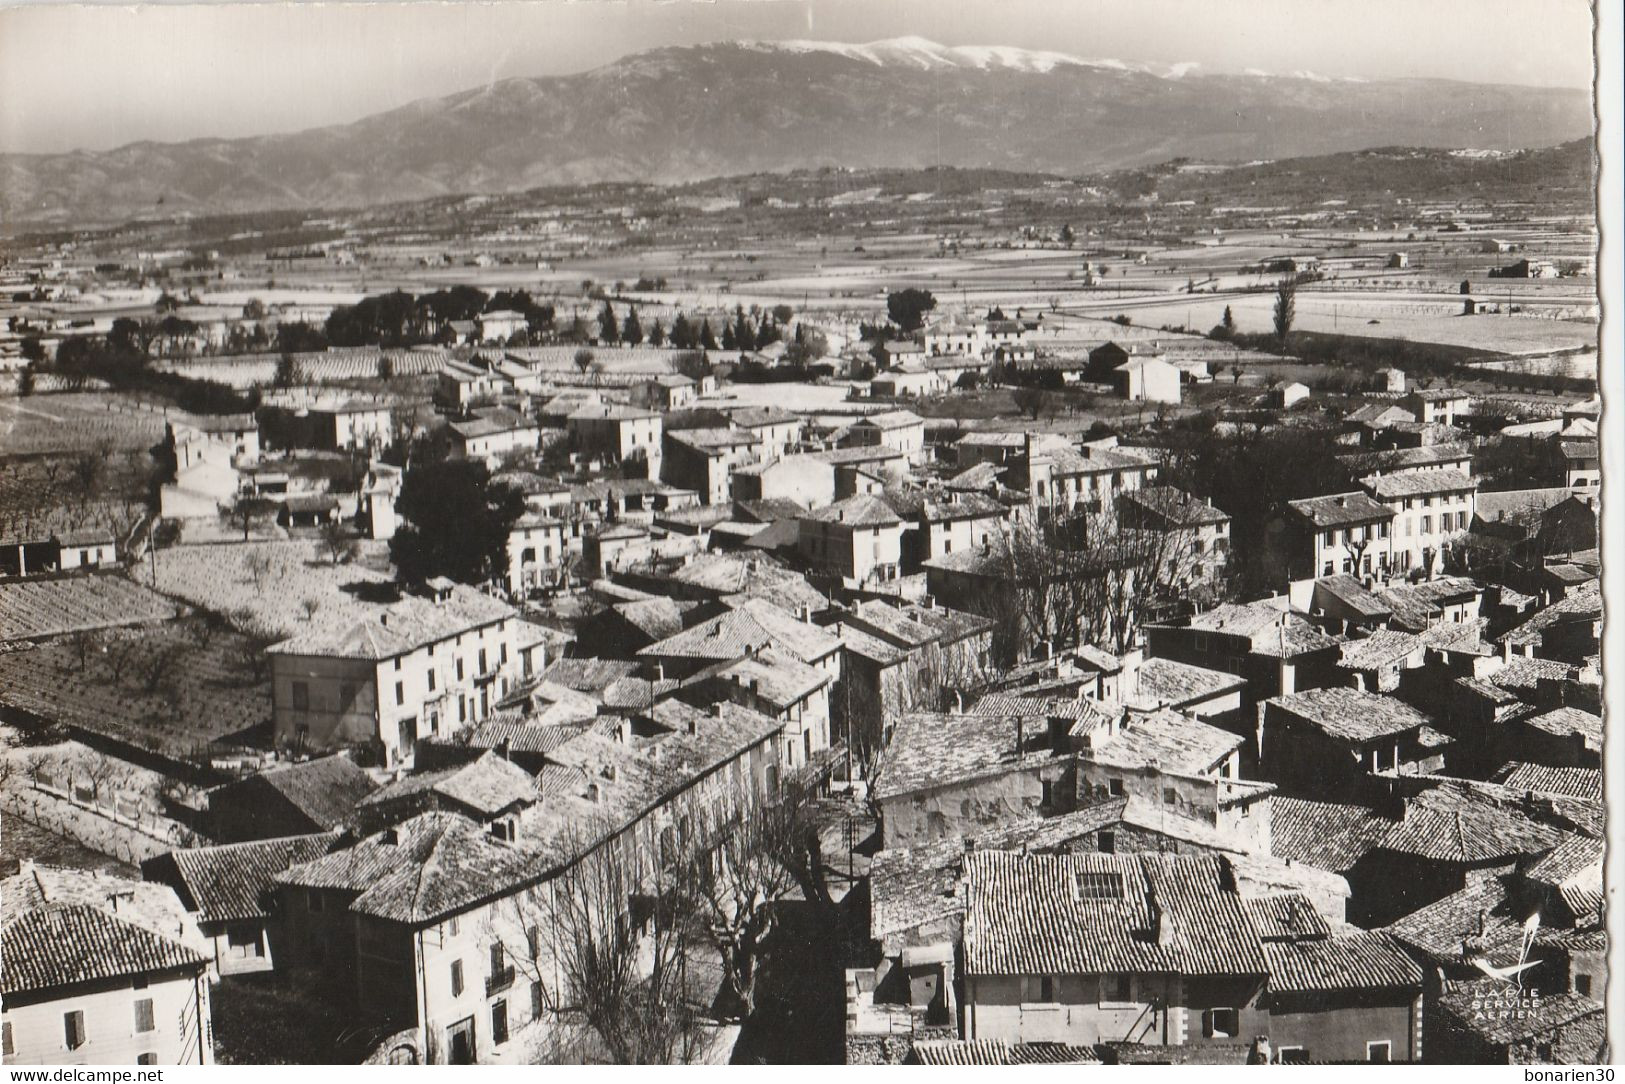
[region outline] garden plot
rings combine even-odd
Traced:
[[[200,616],[146,629],[87,633],[0,655],[0,706],[47,724],[75,727],[175,759],[198,760],[228,748],[261,747],[267,743],[271,711],[269,672],[264,662],[263,642],[217,626]]]
[[[175,616],[177,610],[164,598],[119,575],[105,574],[49,580],[23,580],[0,584],[0,642],[36,639],[116,626],[165,621]]]
[[[283,639],[315,627],[339,628],[377,611],[378,605],[358,598],[355,590],[391,582],[389,576],[355,564],[335,565],[321,554],[315,541],[290,540],[223,544],[181,545],[158,550],[153,562],[156,567],[155,590],[228,618],[240,631],[270,639]]]

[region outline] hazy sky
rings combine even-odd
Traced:
[[[499,3],[149,5],[141,8],[31,4],[0,8],[0,151],[103,149],[135,141],[261,134],[343,122],[421,98],[473,87],[498,78],[580,71],[649,47],[730,39],[811,38],[857,42],[914,34],[952,45],[1013,45],[1164,65],[1195,62],[1201,70],[1311,71],[1332,76],[1420,76],[1539,85],[1588,86],[1591,78],[1591,11],[1585,0],[662,0],[534,0]]]

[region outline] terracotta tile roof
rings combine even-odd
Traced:
[[[982,616],[941,606],[875,599],[861,601],[851,608],[844,629],[856,623],[872,633],[900,647],[917,648],[933,643],[953,644],[967,637],[991,630],[995,622]]]
[[[1423,648],[1424,643],[1421,637],[1415,634],[1387,629],[1376,629],[1369,636],[1342,644],[1339,666],[1345,669],[1364,670],[1374,669],[1398,662]]]
[[[1282,858],[1337,872],[1347,871],[1378,844],[1394,823],[1364,806],[1277,796],[1271,799],[1272,853]]]
[[[1500,966],[1517,962],[1522,950],[1526,912],[1514,907],[1509,897],[1506,876],[1486,876],[1469,880],[1463,889],[1419,909],[1389,925],[1385,930],[1400,941],[1424,954],[1437,964],[1461,963],[1469,952]]]
[[[1266,703],[1279,708],[1334,739],[1351,743],[1360,743],[1403,733],[1426,724],[1429,718],[1403,702],[1392,697],[1350,688],[1321,688],[1269,699]]]
[[[1378,598],[1391,609],[1398,620],[1412,631],[1422,631],[1433,625],[1447,603],[1466,601],[1482,592],[1477,583],[1464,577],[1442,577],[1436,580],[1404,585],[1393,585],[1376,592]]]
[[[1502,689],[1536,691],[1541,680],[1566,681],[1577,677],[1578,668],[1557,660],[1528,657],[1514,657],[1507,665],[1491,673],[1486,680]]]
[[[1273,657],[1288,657],[1333,647],[1338,641],[1311,624],[1301,615],[1268,601],[1247,603],[1226,603],[1192,617],[1187,625],[1190,629],[1249,638],[1252,652]]]
[[[831,683],[834,679],[821,669],[802,662],[791,653],[776,647],[769,647],[754,655],[737,659],[717,669],[714,676],[745,687],[781,712],[787,709]]]
[[[1587,749],[1601,751],[1603,738],[1603,722],[1600,716],[1575,708],[1564,706],[1525,719],[1523,724],[1558,737],[1581,736]]]
[[[852,527],[879,527],[900,525],[902,521],[885,500],[866,494],[858,494],[827,506],[810,511],[801,518],[805,521],[841,524]]]
[[[1532,882],[1557,888],[1588,885],[1600,893],[1602,886],[1602,864],[1606,845],[1603,840],[1573,835],[1535,862],[1524,871],[1525,878]]]
[[[456,585],[448,599],[437,602],[411,594],[374,610],[361,619],[347,624],[303,632],[269,647],[266,651],[277,654],[381,660],[393,658],[466,632],[516,617],[516,612],[509,605],[466,586]]]
[[[1274,994],[1313,993],[1393,989],[1421,991],[1423,971],[1393,937],[1380,931],[1359,931],[1314,939],[1266,941],[1264,949],[1269,968],[1269,991]]]
[[[1101,1064],[1101,1058],[1092,1046],[1077,1046],[1054,1042],[1023,1042],[1011,1043],[1004,1040],[944,1040],[916,1040],[913,1046],[913,1058],[919,1065],[950,1066],[1001,1066],[1043,1064]]]
[[[1148,713],[1132,713],[1114,735],[1090,735],[1091,749],[1085,755],[1097,763],[1127,767],[1137,767],[1153,764],[1165,771],[1197,775],[1207,774],[1242,746],[1244,738],[1168,708]]]
[[[543,672],[542,679],[581,692],[600,692],[614,681],[637,672],[639,664],[628,661],[591,658],[564,658],[555,662]]]
[[[267,894],[275,875],[296,864],[317,858],[331,850],[337,841],[336,834],[326,833],[172,851],[168,857],[180,878],[200,923],[210,923],[263,918],[271,912]]]
[[[1542,609],[1525,622],[1499,637],[1498,641],[1516,646],[1540,642],[1545,630],[1559,623],[1574,620],[1593,620],[1601,617],[1602,610],[1601,583],[1587,583],[1564,598]]]
[[[1378,500],[1386,502],[1421,496],[1471,491],[1476,488],[1476,482],[1465,472],[1452,467],[1365,476],[1359,482]]]
[[[1079,697],[1044,697],[991,693],[982,697],[975,706],[974,713],[978,715],[993,715],[1010,718],[1023,717],[1038,720],[1064,720],[1069,724],[1068,733],[1081,734],[1104,728],[1121,717],[1121,709]]]
[[[1412,855],[1432,861],[1476,865],[1540,854],[1558,845],[1567,836],[1562,830],[1530,818],[1515,801],[1497,799],[1474,788],[1443,783],[1406,800],[1403,819],[1393,826],[1378,844],[1381,850]]]
[[[1602,773],[1600,769],[1579,767],[1554,767],[1536,764],[1512,762],[1500,768],[1493,777],[1494,782],[1515,790],[1599,801],[1602,799]]]
[[[878,800],[1014,770],[1031,770],[1054,759],[1045,728],[1028,724],[1022,732],[1023,749],[1016,751],[1017,721],[1002,715],[907,713],[897,722],[891,741],[884,751],[871,794]]]
[[[1380,471],[1385,473],[1436,467],[1440,464],[1472,459],[1473,449],[1464,443],[1440,443],[1417,447],[1353,454],[1337,458],[1352,472],[1361,474]]]
[[[523,718],[516,715],[498,716],[484,721],[473,728],[469,735],[468,743],[471,748],[490,749],[504,746],[512,753],[545,755],[589,729],[593,724],[592,715],[582,720],[563,722],[541,722]]]
[[[1177,527],[1195,527],[1229,522],[1231,517],[1208,502],[1197,498],[1173,486],[1152,486],[1124,492],[1118,498],[1147,509]]]
[[[1323,594],[1327,595],[1337,602],[1363,616],[1378,618],[1388,616],[1391,611],[1381,600],[1352,575],[1344,573],[1319,578],[1315,582],[1314,592],[1316,596]],[[1317,597],[1316,604],[1321,604]]]
[[[1238,675],[1162,658],[1146,659],[1139,669],[1137,681],[1122,693],[1123,704],[1132,709],[1146,711],[1165,706],[1181,707],[1246,687],[1246,679]]]
[[[1393,511],[1364,493],[1356,491],[1350,493],[1288,501],[1286,506],[1317,529],[1337,528],[1389,521],[1395,516]]]
[[[816,662],[839,649],[840,640],[826,630],[795,618],[767,602],[752,599],[717,616],[639,650],[639,656],[654,658],[676,658],[726,661],[772,646],[780,647],[800,662]]]
[[[1485,998],[1506,1000],[1509,984],[1486,978],[1440,995],[1436,1003],[1439,1012],[1444,1019],[1493,1045],[1505,1045],[1552,1034],[1558,1029],[1591,1015],[1601,1018],[1605,1010],[1602,1003],[1575,993],[1549,994],[1530,999],[1528,1008],[1517,1012],[1482,1011],[1480,1007]]]
[[[0,930],[0,988],[7,996],[180,969],[200,972],[208,965],[204,956],[180,942],[92,905],[66,904],[30,909],[8,920]]]
[[[538,796],[534,781],[528,773],[493,752],[487,752],[466,763],[436,770],[413,773],[380,788],[357,803],[357,810],[380,810],[410,802],[430,792],[482,816],[494,816],[516,805],[526,805],[536,801]]]
[[[1245,899],[1246,910],[1259,936],[1264,943],[1324,938],[1330,935],[1330,928],[1309,899],[1300,893],[1283,893]]]
[[[324,829],[338,828],[347,820],[357,802],[377,788],[372,778],[344,755],[335,755],[271,768],[241,783],[228,785],[222,792],[231,795],[242,793],[246,802],[255,785],[270,786],[314,824]]]
[[[1265,975],[1268,969],[1263,947],[1246,915],[1228,863],[1222,859],[1156,855],[1027,855],[985,850],[966,857],[967,893],[964,940],[965,971],[971,975],[1072,974],[1136,972],[1196,975]],[[1160,944],[1154,932],[1153,904],[1161,913],[1166,935]]]
[[[877,428],[883,430],[899,429],[923,424],[924,419],[910,411],[904,410],[889,410],[866,415],[852,423],[853,427]]]
[[[1487,657],[1497,653],[1495,647],[1482,638],[1488,624],[1488,617],[1465,622],[1445,622],[1433,625],[1420,633],[1421,640],[1428,648],[1442,652]]]

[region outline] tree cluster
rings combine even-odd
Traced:
[[[476,584],[504,577],[507,571],[506,543],[510,529],[525,511],[524,495],[510,486],[492,482],[487,465],[472,459],[418,461],[406,471],[395,509],[405,522],[390,541],[390,555],[403,581],[416,584],[440,575],[463,583]]]

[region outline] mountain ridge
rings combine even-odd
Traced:
[[[0,218],[15,225],[116,221],[153,211],[211,213],[365,205],[456,194],[501,193],[546,185],[639,180],[679,183],[735,174],[824,167],[887,168],[1008,166],[1067,175],[1140,166],[1179,156],[1224,161],[1293,157],[1386,145],[1504,150],[1551,145],[1591,134],[1591,103],[1587,92],[1413,79],[1362,82],[1315,77],[1147,71],[1143,66],[1005,46],[941,46],[923,39],[890,39],[878,43],[736,42],[660,47],[571,75],[513,77],[444,96],[424,98],[347,123],[263,136],[134,143],[110,150],[43,155],[0,154]]]

